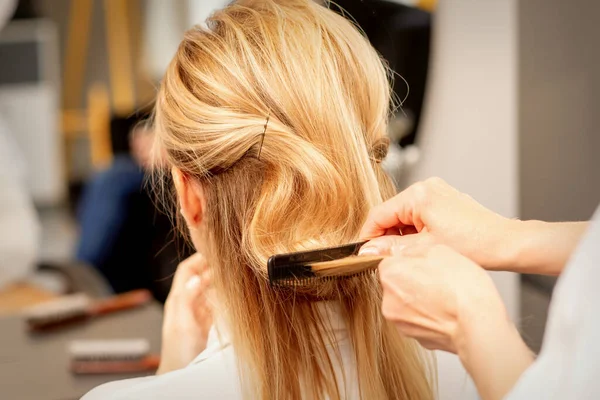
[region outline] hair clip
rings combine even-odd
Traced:
[[[260,160],[260,158],[265,137],[268,124],[270,117],[270,112],[267,116],[266,121],[264,126],[264,130],[262,134],[261,141],[258,154],[257,159]]]

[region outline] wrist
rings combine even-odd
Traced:
[[[513,250],[511,259],[509,264],[505,266],[506,270],[522,273],[530,272],[532,264],[536,264],[535,255],[541,251],[547,251],[550,249],[540,249],[538,243],[543,235],[548,223],[542,221],[532,220],[526,221],[519,221],[518,227],[514,232],[511,245]]]
[[[511,271],[521,273],[525,273],[549,275],[559,275],[587,228],[587,222],[552,223],[535,220],[523,221],[513,220],[508,228],[504,243],[498,250],[502,255],[502,261],[497,266],[499,270]]]
[[[455,345],[457,354],[463,363],[467,362],[471,359],[473,354],[478,352],[481,345],[491,342],[498,335],[502,335],[513,332],[514,327],[499,296],[492,296],[488,295],[470,299],[468,304],[463,304],[459,313],[458,322],[455,339]]]
[[[477,361],[480,357],[481,353],[495,347],[500,338],[514,337],[518,333],[512,322],[506,316],[499,315],[494,317],[484,318],[483,317],[462,324],[461,333],[456,344],[457,354],[465,367],[469,372],[477,367]]]
[[[523,221],[516,219],[506,219],[503,224],[499,227],[499,234],[492,251],[490,255],[491,259],[483,265],[485,269],[493,271],[502,271],[523,272],[524,257],[529,253],[534,244],[532,242],[535,238],[540,228],[539,224],[544,224],[539,221]]]
[[[533,362],[533,355],[523,341],[518,331],[505,313],[489,312],[484,315],[480,314],[473,314],[468,321],[462,328],[462,336],[457,344],[457,353],[462,363],[476,385],[482,399],[487,400],[498,400],[503,398],[513,387],[521,375]]]

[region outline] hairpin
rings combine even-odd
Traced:
[[[260,158],[264,141],[265,136],[268,124],[270,117],[270,112],[267,116],[266,121],[264,126],[264,130],[261,137],[261,141],[258,154],[257,159],[260,160]]]

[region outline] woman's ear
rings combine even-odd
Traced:
[[[195,182],[183,173],[179,168],[173,167],[171,171],[182,215],[186,221],[188,227],[192,228],[196,227],[202,222],[205,205],[205,197],[201,185]]]

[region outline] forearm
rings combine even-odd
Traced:
[[[459,346],[458,351],[461,361],[472,378],[482,399],[487,400],[499,400],[508,394],[523,373],[533,363],[533,355],[525,344],[514,326],[507,321],[503,322],[480,320],[476,328],[469,330],[463,346]]]
[[[505,234],[497,251],[499,255],[498,262],[489,266],[489,270],[501,270],[525,273],[551,275],[559,275],[588,227],[588,222],[575,222],[553,223],[531,220],[533,221],[511,221],[510,227]]]

